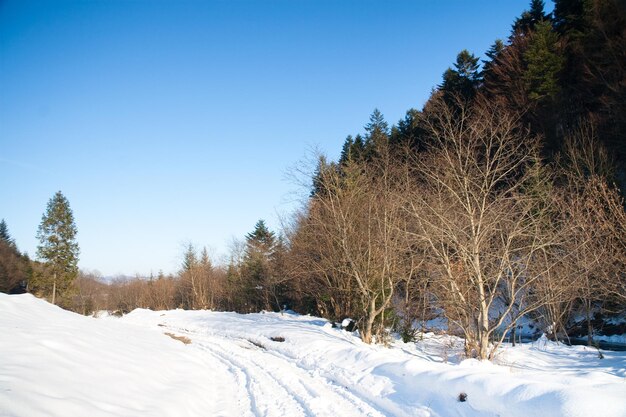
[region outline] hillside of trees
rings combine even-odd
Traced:
[[[626,137],[626,8],[619,0],[556,0],[553,12],[546,14],[542,0],[535,0],[513,23],[509,38],[495,41],[483,60],[466,49],[460,52],[422,109],[411,109],[392,127],[376,109],[362,132],[345,139],[338,162],[320,156],[307,202],[279,234],[268,229],[262,219],[232,252],[227,265],[215,265],[206,251],[188,245],[180,271],[170,276],[102,281],[99,277],[76,271],[71,286],[64,280],[62,306],[87,314],[104,309],[125,312],[137,307],[234,310],[240,312],[289,309],[337,320],[353,317],[365,342],[383,341],[391,327],[409,341],[415,334],[415,325],[442,316],[448,324],[448,331],[465,337],[467,355],[490,359],[501,342],[514,335],[520,321],[530,317],[554,338],[566,337],[582,313],[591,344],[597,314],[617,314],[626,312]],[[34,284],[28,289],[48,297],[44,276],[51,274],[50,261],[34,263],[18,251],[3,221],[0,231],[0,291],[9,291],[25,280]]]

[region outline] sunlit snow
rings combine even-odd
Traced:
[[[354,334],[332,327],[328,321],[315,317],[273,313],[245,315],[204,311],[162,311],[136,310],[121,318],[106,316],[95,318],[70,313],[29,295],[11,296],[0,293],[0,416],[38,417],[161,416],[535,416],[626,417],[626,352],[605,352],[602,360],[596,350],[580,346],[568,347],[543,340],[515,347],[505,346],[494,363],[461,359],[459,339],[428,334],[418,343],[393,342],[390,347],[364,345]],[[170,336],[189,338],[188,345]],[[465,402],[457,401],[461,393],[468,395]]]

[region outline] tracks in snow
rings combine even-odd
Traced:
[[[296,362],[277,352],[263,349],[244,339],[235,339],[172,328],[174,330],[188,334],[193,341],[190,347],[197,349],[219,363],[221,370],[228,372],[230,381],[223,382],[237,385],[230,390],[236,392],[237,407],[240,415],[269,417],[274,416],[300,416],[304,417],[325,416],[354,416],[383,417],[387,415],[365,399],[359,397],[315,372],[298,366]]]

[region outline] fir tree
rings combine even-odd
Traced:
[[[59,190],[49,201],[37,233],[37,237],[40,243],[37,249],[37,256],[45,262],[47,267],[46,272],[38,284],[39,288],[45,292],[50,292],[52,304],[56,303],[57,291],[61,297],[67,295],[78,273],[78,266],[79,247],[76,240],[77,230],[74,220],[73,214],[68,201]]]
[[[545,20],[549,20],[550,16],[546,14],[544,10],[545,4],[543,0],[531,0],[530,11],[524,11],[520,17],[516,19],[513,25],[513,34],[526,34],[534,29],[537,24]]]
[[[444,94],[444,98],[449,102],[453,101],[454,97],[459,96],[463,99],[470,100],[474,98],[476,91],[482,80],[478,62],[479,58],[475,56],[465,49],[458,54],[454,65],[454,69],[448,68],[444,74],[442,83],[439,87]]]
[[[319,195],[324,195],[325,189],[323,182],[324,175],[326,174],[328,170],[340,170],[339,166],[333,162],[329,164],[324,156],[320,156],[318,162],[317,167],[313,176],[312,183],[312,187],[310,195],[312,197]],[[355,155],[352,160],[355,160],[355,158],[359,158],[363,151],[361,150],[357,151],[356,150],[350,151],[350,155]],[[359,138],[357,135],[357,139]]]
[[[547,20],[550,16],[545,13],[545,2],[542,0],[531,0],[531,4],[529,13],[533,22],[537,23],[543,20]]]
[[[375,156],[380,148],[388,145],[389,141],[389,127],[382,114],[378,109],[374,109],[373,113],[370,116],[369,123],[365,125],[365,129],[366,133],[365,138],[365,156],[368,160]]]
[[[350,161],[358,161],[362,159],[365,155],[365,142],[362,137],[363,136],[357,134],[354,138],[350,135],[346,139],[343,145],[338,164],[341,167],[346,165]]]
[[[353,161],[359,161],[363,159],[365,154],[365,142],[360,134],[357,134],[354,139],[354,143],[352,144],[350,153]]]
[[[203,247],[203,249],[200,256],[200,260],[199,262],[202,267],[206,269],[212,269],[213,266],[209,256],[208,251],[206,247]]]
[[[0,223],[0,292],[24,292],[28,280],[32,272],[29,260],[27,256],[20,253],[14,241],[10,235],[7,225],[4,219]]]
[[[504,49],[505,47],[504,43],[501,39],[497,39],[494,43],[490,48],[485,54],[488,59],[483,61],[483,76],[485,79],[489,77],[492,68],[495,64],[498,58]]]
[[[554,11],[553,11],[555,27],[558,32],[562,34],[567,34],[574,37],[582,35],[589,28],[589,21],[588,17],[593,6],[593,0],[554,0]]]
[[[183,255],[182,272],[188,272],[198,265],[198,261],[195,248],[194,248],[193,244],[189,243],[185,246],[185,251]]]
[[[15,246],[14,240],[12,238],[8,230],[8,226],[3,218],[0,222],[0,240],[4,241],[6,243],[11,246]]]
[[[418,123],[420,115],[419,110],[411,109],[406,112],[405,117],[398,122],[396,126],[393,127],[390,136],[390,144],[393,149],[401,150],[408,146],[411,150],[419,152],[425,149],[425,145],[424,141],[426,136],[424,130]]]
[[[537,24],[535,32],[532,35],[528,48],[524,55],[527,67],[524,77],[528,93],[530,99],[537,101],[554,100],[560,91],[559,74],[562,69],[564,63],[564,59],[561,53],[558,49],[558,34],[552,30],[552,24],[547,21],[543,21]]]
[[[349,135],[346,139],[342,148],[342,149],[339,160],[339,165],[343,165],[352,159],[352,150],[354,143],[353,139],[351,135]]]
[[[268,229],[264,221],[265,220],[260,219],[256,224],[254,230],[246,235],[246,241],[249,246],[269,248],[273,247],[275,239],[275,234]]]
[[[246,246],[241,271],[243,283],[243,288],[249,311],[257,311],[261,309],[267,309],[271,308],[271,291],[269,283],[271,282],[272,275],[272,259],[274,254],[276,242],[275,234],[268,229],[263,220],[259,220],[256,224],[254,230],[246,235]]]

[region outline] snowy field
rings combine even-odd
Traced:
[[[161,311],[136,310],[124,317],[85,317],[63,310],[29,295],[9,296],[0,293],[0,416],[120,417],[139,416],[333,416],[538,416],[626,417],[626,352],[603,352],[604,359],[598,358],[598,352],[581,346],[569,347],[541,340],[533,344],[503,348],[495,364],[461,359],[459,339],[427,334],[421,342],[409,344],[395,341],[390,348],[364,345],[355,335],[334,328],[325,320],[313,317],[271,313],[246,315],[201,311]],[[468,395],[465,402],[457,401],[461,393]]]

